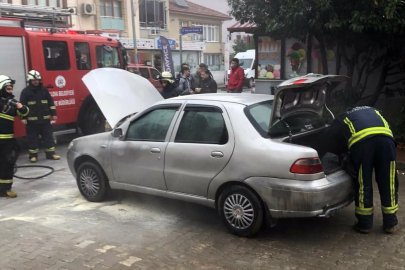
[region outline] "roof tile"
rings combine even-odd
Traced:
[[[202,16],[206,16],[213,17],[224,20],[230,20],[233,18],[223,13],[210,9],[194,3],[187,1],[185,1],[189,7],[187,8],[178,6],[175,2],[174,0],[170,0],[169,3],[169,11],[187,14],[193,14]]]

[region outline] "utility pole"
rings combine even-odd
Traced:
[[[132,24],[133,37],[134,51],[134,55],[135,65],[137,65],[138,64],[137,49],[136,33],[135,24],[135,17],[134,4],[134,0],[131,0],[131,6]]]

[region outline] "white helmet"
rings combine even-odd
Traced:
[[[12,80],[9,76],[5,75],[0,75],[0,90],[4,88],[5,86],[9,85],[13,85],[15,84],[15,80]]]
[[[27,82],[31,81],[32,80],[42,80],[41,74],[37,71],[36,70],[32,70],[28,72],[27,77]]]

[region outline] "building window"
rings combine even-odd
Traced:
[[[209,69],[212,71],[216,71],[223,70],[222,61],[222,55],[218,54],[204,54],[204,63],[208,65]]]
[[[202,26],[203,28],[203,34],[202,39],[207,42],[219,42],[219,26],[217,25],[202,24],[198,23],[193,23],[192,26]],[[201,40],[201,35],[194,35],[193,39],[196,40]]]
[[[100,0],[100,16],[103,17],[107,17],[122,18],[121,3],[120,1],[106,0]]]
[[[166,11],[165,2],[154,0],[141,0],[139,6],[140,22],[140,26],[145,28],[148,27],[153,27],[162,29],[166,29]]]
[[[24,5],[28,5],[45,6],[59,8],[67,8],[67,0],[23,0],[22,3]],[[0,0],[0,2],[5,3],[9,2],[10,4],[11,2],[12,1],[4,0]]]
[[[181,31],[183,27],[188,27],[188,22],[180,21],[179,24],[179,32],[181,35]]]

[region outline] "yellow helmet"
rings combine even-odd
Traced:
[[[174,83],[174,79],[171,73],[169,72],[163,72],[160,77],[160,81],[167,81],[172,84]]]
[[[27,77],[27,82],[29,82],[31,80],[42,80],[41,74],[37,71],[36,70],[32,70],[28,72]]]

